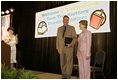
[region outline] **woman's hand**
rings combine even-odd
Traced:
[[[90,56],[86,56],[86,60],[89,60],[90,58]]]
[[[18,44],[18,34],[15,35],[16,44]]]
[[[7,39],[4,39],[4,40],[5,43],[9,43],[11,41]]]

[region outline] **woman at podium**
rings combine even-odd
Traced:
[[[5,36],[4,41],[6,44],[10,45],[11,49],[10,60],[10,65],[11,63],[10,68],[12,68],[14,67],[14,63],[18,62],[16,60],[16,44],[18,44],[18,39],[17,35],[14,35],[14,28],[12,27],[10,27],[6,30],[8,31],[8,35]]]

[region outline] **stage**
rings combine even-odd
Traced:
[[[44,72],[36,71],[30,71],[40,79],[62,79],[62,78],[61,74],[48,73]],[[77,77],[75,76],[71,76],[71,79],[77,79]]]

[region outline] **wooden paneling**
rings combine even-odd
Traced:
[[[10,64],[10,59],[11,51],[11,47],[7,44],[3,42],[5,41],[2,41],[1,44],[1,63],[5,65],[9,68],[11,67]]]

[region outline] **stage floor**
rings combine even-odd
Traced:
[[[36,71],[32,71],[32,73],[36,75],[39,79],[61,79],[63,77],[59,74],[49,73]],[[77,77],[75,76],[71,76],[71,79],[77,79]]]

